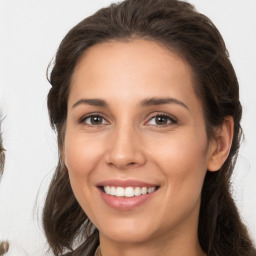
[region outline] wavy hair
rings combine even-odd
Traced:
[[[93,45],[112,40],[121,41],[128,41],[137,38],[158,42],[178,54],[190,64],[195,82],[195,90],[202,102],[207,133],[209,138],[213,137],[213,128],[222,124],[226,116],[232,116],[234,120],[234,135],[231,149],[228,158],[218,172],[211,172],[207,171],[202,190],[198,229],[199,242],[203,250],[210,256],[224,255],[241,256],[252,256],[256,254],[246,228],[241,221],[238,211],[230,192],[230,180],[237,157],[242,132],[240,125],[242,110],[239,98],[239,85],[224,42],[222,36],[209,18],[197,12],[191,4],[176,0],[127,0],[120,3],[111,5],[98,11],[93,15],[85,19],[70,30],[61,43],[58,49],[53,67],[48,80],[52,86],[48,95],[48,107],[51,125],[57,132],[59,149],[61,152],[65,135],[65,125],[67,114],[67,103],[70,87],[71,78],[75,67],[82,54]],[[69,255],[93,255],[99,243],[99,236],[98,232],[79,205],[72,191],[66,167],[62,162],[59,153],[59,161],[48,191],[43,213],[43,224],[46,236],[51,249],[56,256],[65,253]]]

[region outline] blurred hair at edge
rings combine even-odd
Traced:
[[[0,111],[0,178],[2,175],[4,170],[5,158],[5,150],[3,146],[2,133],[2,115]]]
[[[57,132],[59,149],[62,148],[65,135],[65,123],[67,115],[67,102],[71,77],[77,62],[86,49],[96,44],[112,40],[119,41],[127,41],[139,38],[160,43],[183,58],[192,68],[194,78],[196,82],[195,90],[202,102],[208,139],[214,136],[213,129],[223,124],[225,116],[232,116],[234,121],[234,136],[229,156],[218,172],[207,172],[202,189],[198,229],[198,238],[203,251],[212,256],[216,255],[256,255],[247,231],[241,220],[236,206],[230,192],[230,180],[237,157],[242,132],[240,125],[242,110],[239,99],[239,88],[237,78],[232,65],[223,39],[219,32],[209,18],[197,12],[191,4],[182,1],[172,0],[127,0],[120,3],[101,9],[71,29],[60,44],[49,79],[52,86],[48,95],[48,106],[51,125]],[[46,236],[50,246],[55,255],[60,255],[70,250],[70,255],[93,255],[99,244],[99,234],[79,205],[72,191],[67,170],[59,156],[59,162],[48,191],[43,214],[43,223]],[[83,241],[77,248],[73,249],[73,243],[82,233]]]
[[[2,123],[2,116],[0,112],[0,180],[1,178],[4,170],[5,158],[5,150],[3,146],[2,135],[1,125]],[[0,241],[0,255],[4,255],[8,250],[9,249],[9,245],[7,241],[3,242]]]

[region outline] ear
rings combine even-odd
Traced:
[[[232,143],[233,137],[234,123],[233,118],[232,116],[228,116],[226,117],[225,117],[221,127],[218,128],[215,133],[215,139],[213,139],[213,145],[210,155],[211,153],[210,158],[208,162],[208,170],[213,172],[219,170],[226,160],[229,154]]]

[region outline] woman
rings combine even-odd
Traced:
[[[221,35],[208,18],[196,12],[190,4],[174,0],[128,0],[121,3],[102,9],[73,28],[66,36],[59,47],[49,81],[52,86],[48,96],[48,105],[51,123],[58,133],[59,163],[49,189],[44,209],[43,218],[45,233],[51,248],[55,255],[105,255],[256,255],[246,229],[242,223],[230,192],[230,179],[238,152],[241,133],[240,122],[242,109],[239,100],[238,82]]]

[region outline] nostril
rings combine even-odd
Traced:
[[[131,162],[127,165],[135,165],[137,163],[133,162]]]
[[[135,162],[121,163],[113,163],[111,162],[107,164],[110,166],[115,167],[116,167],[120,169],[125,169],[129,168],[134,167],[139,164]]]

